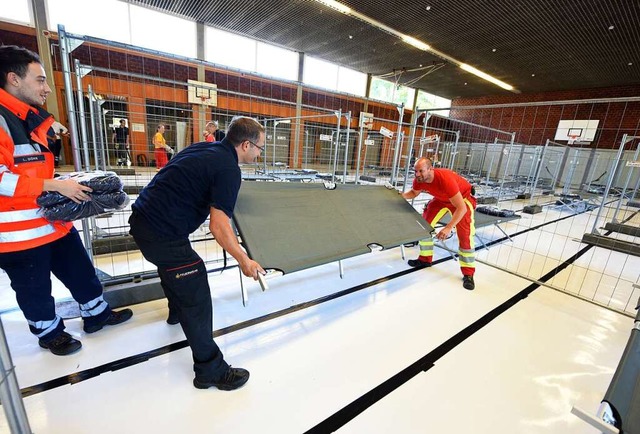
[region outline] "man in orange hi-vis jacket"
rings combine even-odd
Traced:
[[[44,191],[56,191],[77,203],[91,199],[88,195],[91,189],[70,179],[62,180],[53,179],[54,157],[48,147],[47,134],[55,119],[41,108],[51,90],[47,83],[43,66],[37,54],[18,46],[0,46],[0,266],[8,275],[18,303],[26,318],[31,332],[39,339],[39,345],[57,355],[68,355],[81,349],[81,343],[65,331],[63,319],[55,313],[55,304],[51,292],[50,273],[54,274],[70,291],[73,297],[79,304],[85,333],[93,333],[108,325],[120,324],[132,317],[132,311],[128,308],[115,313],[104,300],[102,286],[77,232],[71,223],[58,221],[50,222],[41,216],[35,199]]]

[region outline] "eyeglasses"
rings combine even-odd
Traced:
[[[260,146],[253,142],[249,140],[247,140],[249,143],[257,148],[262,152],[264,152],[264,146]]]

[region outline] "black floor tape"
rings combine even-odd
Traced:
[[[423,357],[340,410],[309,430],[304,434],[331,433],[336,431],[345,425],[367,409],[421,372],[425,372],[435,365],[437,361],[461,343],[519,302],[527,297],[541,285],[537,283],[532,283],[514,296],[453,336]],[[543,283],[551,279],[564,270],[594,246],[589,245],[584,247],[571,257],[537,280]],[[625,221],[630,220],[637,212],[628,217]],[[533,228],[523,231],[527,232]]]

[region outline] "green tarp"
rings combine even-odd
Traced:
[[[333,191],[318,183],[243,182],[234,213],[234,220],[248,254],[265,268],[279,270],[285,274],[370,252],[369,245],[376,244],[386,249],[425,238],[432,229],[412,206],[395,191],[382,186],[338,185]]]

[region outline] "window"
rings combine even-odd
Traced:
[[[330,90],[342,92],[362,96],[366,95],[366,84],[367,78],[366,74],[309,56],[305,56],[303,82],[310,85]]]
[[[49,21],[48,28],[57,32],[57,24],[63,24],[67,32],[105,39],[192,58],[196,58],[196,24],[192,22],[156,11],[128,4],[118,0],[47,0]],[[180,39],[174,36],[180,34]]]
[[[30,0],[13,0],[11,3],[11,7],[4,7],[0,8],[0,19],[22,23],[26,24],[33,25],[31,18],[30,8],[31,2]]]
[[[342,67],[339,67],[338,74],[338,80],[337,89],[338,91],[352,94],[360,96],[365,96],[366,92],[367,75],[363,73],[350,69]]]
[[[422,109],[438,108],[451,107],[451,100],[434,95],[421,90],[418,93],[417,108]],[[443,116],[449,116],[449,110],[438,111],[437,113]]]
[[[375,77],[373,77],[371,83],[370,96],[371,98],[393,103],[398,104],[404,103],[406,108],[412,109],[415,96],[415,89],[400,85],[396,85],[392,82]]]
[[[64,25],[67,32],[111,40],[129,44],[130,42],[129,11],[127,3],[115,0],[47,0],[48,16],[48,26],[50,30],[57,31],[58,24]],[[100,18],[98,19],[87,19],[88,16]]]
[[[337,89],[338,75],[338,66],[332,63],[308,56],[305,56],[304,66],[303,81],[306,84],[326,89],[333,90]]]
[[[248,71],[256,71],[256,41],[251,39],[220,30],[209,27],[205,27],[205,60],[214,63]]]
[[[138,46],[183,56],[192,58],[196,58],[196,23],[153,10],[131,5],[130,7],[131,29],[131,44]],[[112,21],[111,26],[118,27],[114,26]]]
[[[257,42],[257,72],[263,75],[294,81],[298,79],[298,53],[293,51],[260,42]]]

